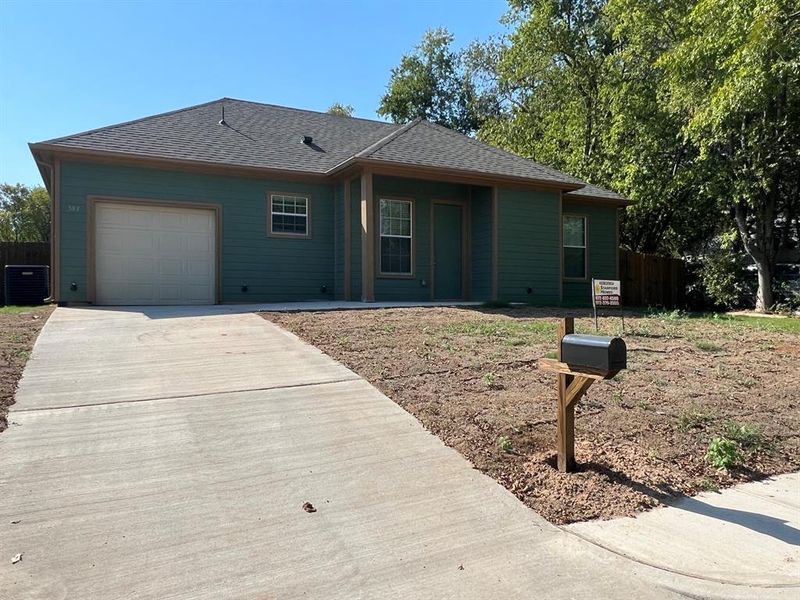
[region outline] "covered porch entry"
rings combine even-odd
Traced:
[[[393,176],[367,172],[342,184],[341,202],[343,227],[341,262],[337,299],[367,301],[483,301],[491,298],[492,230],[492,187],[465,183],[438,181]]]

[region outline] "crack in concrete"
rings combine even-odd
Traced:
[[[27,412],[40,412],[89,407],[98,407],[121,404],[128,404],[169,400],[195,398],[218,395],[234,394],[258,391],[266,391],[328,385],[353,381],[364,381],[359,377],[351,377],[324,381],[294,384],[290,384],[231,390],[222,390],[218,391],[155,397],[113,401],[98,403],[74,404],[61,406],[29,408],[17,408],[8,414]]]

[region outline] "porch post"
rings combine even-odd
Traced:
[[[362,252],[361,260],[362,276],[362,302],[374,302],[374,265],[375,261],[374,246],[375,233],[374,226],[373,178],[372,173],[364,171],[361,176],[361,226],[362,242],[361,246]]]
[[[491,238],[492,244],[491,277],[491,300],[498,300],[498,268],[499,256],[498,223],[499,209],[498,190],[496,185],[491,188],[491,220],[492,234]]]
[[[344,293],[343,297],[345,301],[350,301],[352,292],[351,287],[351,205],[351,183],[349,178],[344,181],[343,191],[344,199],[343,205],[344,233],[344,246],[343,250],[344,270],[343,277]]]

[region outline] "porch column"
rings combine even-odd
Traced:
[[[343,190],[344,200],[343,204],[344,232],[344,246],[343,250],[344,268],[343,278],[344,292],[343,299],[350,302],[352,293],[351,286],[351,264],[352,260],[351,255],[351,184],[350,179],[346,179],[344,183]]]
[[[361,246],[362,252],[361,260],[362,278],[362,302],[374,302],[374,265],[375,261],[374,246],[375,233],[374,228],[375,224],[373,194],[373,178],[371,172],[364,172],[361,176],[360,186],[361,196],[361,226],[362,242]]]
[[[491,188],[491,221],[492,233],[491,237],[492,245],[491,276],[491,300],[498,300],[498,273],[499,251],[498,228],[499,209],[498,190],[496,185]]]

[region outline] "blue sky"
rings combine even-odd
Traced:
[[[251,1],[169,1],[39,2],[32,0],[0,0],[0,182],[38,184],[42,183],[26,144],[187,106],[225,96],[323,111],[336,101],[355,106],[355,116],[373,118],[393,67],[420,39],[426,29],[444,25],[454,33],[458,45],[506,31],[499,21],[507,7],[505,0]]]

